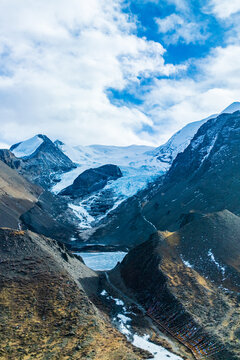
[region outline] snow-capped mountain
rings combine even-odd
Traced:
[[[27,177],[31,181],[47,189],[49,189],[53,184],[57,182],[60,175],[77,167],[47,136],[39,134],[29,139],[11,146],[10,151],[16,159],[20,159],[20,164],[18,169],[18,172]]]
[[[184,151],[199,128],[204,123],[216,115],[212,115],[206,119],[189,124],[172,136],[167,143],[157,148],[134,145],[126,147],[97,145],[71,147],[58,140],[55,143],[72,161],[78,165],[76,169],[62,175],[60,180],[51,190],[56,194],[64,194],[64,189],[72,185],[75,179],[86,170],[90,168],[96,168],[108,164],[113,164],[119,167],[123,175],[122,177],[114,181],[109,181],[105,187],[101,191],[90,194],[86,197],[76,199],[71,204],[79,217],[81,221],[81,228],[91,227],[90,223],[94,226],[99,221],[117,207],[125,200],[133,196],[139,191],[147,187],[148,185],[167,172],[178,153]]]
[[[199,121],[193,122],[188,124],[176,133],[164,144],[159,147],[154,151],[154,155],[157,159],[163,163],[166,163],[166,169],[168,168],[176,157],[178,153],[183,152],[188,145],[199,128],[206,122],[210,119],[214,118],[218,115],[215,114],[210,116],[205,119]]]
[[[209,120],[218,116],[213,115],[205,119],[188,124],[175,134],[164,144],[156,148],[144,146],[134,145],[126,147],[97,145],[83,146],[80,145],[72,147],[58,140],[54,143],[44,135],[37,135],[30,139],[14,145],[10,149],[15,157],[22,160],[19,173],[23,167],[30,174],[28,179],[49,189],[55,194],[64,194],[64,189],[72,185],[79,176],[87,170],[91,169],[95,169],[105,165],[114,165],[119,167],[123,176],[113,181],[108,181],[104,187],[98,191],[93,191],[87,195],[80,197],[74,197],[74,201],[69,200],[69,204],[73,208],[80,220],[81,229],[95,224],[125,200],[133,196],[139,191],[146,188],[158,178],[168,171],[177,155],[185,150],[200,127]],[[240,103],[234,103],[223,111],[223,113],[230,113],[240,109]],[[3,158],[7,158],[5,153]],[[10,162],[13,163],[12,157]]]
[[[233,102],[233,103],[221,112],[221,114],[226,113],[230,113],[230,114],[240,110],[240,102]]]
[[[35,153],[40,146],[44,141],[43,136],[41,135],[37,135],[27,140],[11,146],[10,150],[11,150],[14,155],[18,158],[28,158]]]
[[[94,168],[109,164],[113,164],[119,166],[123,174],[124,179],[116,186],[119,192],[122,188],[123,193],[126,197],[134,195],[137,191],[143,188],[153,179],[165,173],[170,167],[178,153],[184,151],[201,125],[210,119],[218,115],[212,115],[206,119],[188,124],[182,129],[176,133],[164,144],[156,148],[148,146],[134,145],[126,147],[97,145],[71,147],[58,140],[54,142],[78,167],[70,172],[63,174],[60,181],[52,188],[53,193],[58,193],[68,186],[70,186],[79,174],[90,168]]]
[[[203,122],[207,121],[207,119],[200,122],[190,124],[176,134],[164,145],[158,148],[134,145],[126,147],[97,145],[71,147],[58,140],[55,143],[72,161],[78,165],[76,169],[66,173],[61,176],[61,180],[53,186],[52,191],[56,194],[64,194],[64,189],[72,185],[76,178],[85,171],[91,168],[97,168],[109,164],[113,164],[119,166],[123,176],[115,181],[109,181],[103,189],[97,192],[94,192],[84,197],[76,199],[71,202],[71,206],[79,217],[81,224],[81,228],[88,228],[95,225],[99,221],[117,207],[125,200],[133,196],[139,191],[145,188],[168,170],[177,154],[185,149],[197,130]]]
[[[194,122],[188,124],[176,133],[164,144],[155,149],[153,153],[161,162],[168,164],[168,168],[179,153],[183,152],[187,147],[198,130],[204,123],[211,119],[216,118],[219,114],[214,114],[202,120]],[[226,113],[233,113],[240,110],[240,102],[234,102],[222,111],[221,114]]]

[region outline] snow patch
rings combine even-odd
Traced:
[[[69,205],[69,206],[73,211],[76,216],[80,219],[81,227],[82,228],[86,229],[91,228],[91,223],[95,220],[87,211],[84,207],[80,205],[70,204]]]
[[[211,144],[207,147],[207,151],[206,155],[202,158],[201,163],[202,164],[209,156],[211,152],[211,151],[213,148],[216,142],[218,135],[216,135],[213,140]]]
[[[169,168],[172,162],[176,157],[180,153],[184,151],[190,143],[194,136],[202,125],[209,120],[218,116],[214,114],[202,120],[194,122],[188,124],[176,133],[163,145],[157,148],[154,152],[154,156],[158,156],[161,160],[169,164],[165,167]]]
[[[180,257],[184,265],[189,268],[193,268],[193,264],[192,266],[189,261],[184,260],[182,255],[180,255]]]
[[[233,102],[233,103],[221,112],[221,114],[229,113],[231,114],[235,112],[240,110],[240,102]]]
[[[157,345],[150,341],[150,335],[145,335],[141,336],[135,333],[131,326],[132,320],[128,315],[129,314],[123,301],[112,297],[104,290],[101,293],[102,296],[106,297],[106,299],[113,299],[119,307],[118,313],[113,317],[113,321],[115,325],[122,334],[125,335],[128,340],[135,346],[139,348],[150,352],[154,357],[151,359],[158,360],[183,360],[182,358],[170,352],[161,346]]]
[[[212,261],[217,267],[221,272],[224,277],[226,270],[226,268],[219,263],[215,258],[214,253],[213,255],[211,248],[208,252],[208,256],[210,257]]]
[[[21,158],[28,157],[34,153],[43,142],[43,139],[36,135],[36,136],[33,137],[27,140],[20,143],[17,147],[12,150],[12,152],[16,157]]]
[[[175,360],[181,360],[182,358],[176,355],[171,353],[167,350],[160,346],[155,344],[149,340],[151,336],[147,335],[141,336],[134,334],[132,344],[137,347],[150,352],[154,357],[151,359],[160,360],[170,359]]]

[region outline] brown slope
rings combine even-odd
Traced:
[[[90,270],[77,258],[71,255],[55,241],[30,232],[16,231],[8,229],[0,229],[0,335],[0,359],[79,359],[112,360],[116,359],[135,360],[146,358],[146,354],[140,352],[125,341],[124,337],[111,327],[105,316],[95,307],[88,297],[96,293],[98,282],[98,275]]]
[[[77,236],[77,228],[78,220],[66,202],[61,198],[59,198],[38,186],[33,184],[17,173],[16,170],[12,169],[1,161],[0,162],[0,227],[7,227],[15,229],[26,228],[38,233],[54,238],[58,240],[68,242],[72,236]]]
[[[240,315],[239,307],[240,279],[239,267],[240,249],[240,218],[227,211],[219,213],[201,216],[184,226],[178,231],[173,233],[165,232],[160,232],[147,242],[130,251],[123,261],[120,267],[121,276],[129,289],[134,292],[139,302],[147,309],[150,316],[168,331],[192,349],[197,359],[205,359],[204,354],[215,360],[240,359],[239,325]]]
[[[19,218],[21,215],[33,207],[43,190],[39,187],[30,183],[17,173],[1,161],[0,162],[0,226],[4,227],[4,226],[18,229]]]

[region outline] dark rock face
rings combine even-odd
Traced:
[[[60,195],[65,195],[69,196],[74,199],[83,197],[99,190],[103,189],[109,181],[113,180],[117,180],[118,178],[122,177],[122,172],[118,166],[109,164],[110,165],[106,165],[96,168],[92,168],[85,171],[77,177],[74,181],[72,185],[66,188],[60,192]]]
[[[240,341],[237,332],[240,315],[238,306],[240,287],[240,268],[238,259],[240,255],[240,218],[227,211],[198,217],[185,225],[178,231],[173,233],[165,232],[158,232],[149,241],[142,244],[129,252],[120,265],[120,272],[126,286],[134,293],[138,300],[145,308],[150,316],[161,326],[191,349],[197,358],[204,359],[206,355],[211,359],[217,360],[234,359],[240,359]]]
[[[220,211],[226,209],[238,215],[240,214],[240,205],[238,199],[240,192],[240,111],[233,114],[223,114],[216,118],[208,121],[201,127],[185,151],[177,156],[165,178],[163,184],[158,191],[148,202],[143,210],[145,216],[159,229],[163,230],[165,229],[174,230],[178,228],[181,222],[180,218],[182,213],[197,212],[206,212]]]
[[[59,197],[54,196],[52,193],[45,191],[38,199],[36,203],[32,208],[25,212],[20,216],[20,220],[23,228],[28,229],[35,232],[55,239],[66,243],[70,242],[71,238],[78,238],[78,232],[77,228],[78,224],[78,220],[75,216],[72,211],[64,200]]]
[[[143,242],[148,240],[150,235],[154,233],[156,230],[154,226],[142,216],[142,205],[141,198],[137,195],[123,202],[118,208],[110,213],[107,218],[104,219],[91,235],[91,236],[87,241],[95,243],[99,242],[110,245],[116,245],[127,246],[129,249]]]
[[[23,163],[21,159],[16,158],[12,152],[6,149],[0,149],[0,160],[13,169],[17,169],[16,170],[21,168],[22,164]]]
[[[11,153],[7,156],[5,156],[6,162],[10,166],[18,171],[22,175],[32,182],[36,183],[46,189],[49,189],[53,184],[57,182],[60,175],[73,169],[77,167],[47,136],[43,135],[36,135],[43,141],[33,154],[24,157],[20,159],[17,158]],[[19,144],[14,144],[10,149],[10,151],[16,149]],[[16,168],[16,158],[20,163]],[[5,162],[3,155],[0,154],[2,160]]]
[[[0,229],[0,329],[0,359],[24,359],[29,360],[35,358],[48,359],[91,359],[95,360],[116,359],[128,359],[139,360],[143,358],[138,350],[133,348],[111,325],[95,306],[90,299],[96,296],[98,284],[98,275],[86,267],[81,260],[67,252],[63,245],[59,244],[55,241],[33,233],[8,229]]]

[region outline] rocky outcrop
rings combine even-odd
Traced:
[[[6,149],[0,149],[0,160],[13,169],[15,169],[17,170],[22,168],[23,166],[23,164],[22,159],[16,158],[16,157],[10,150]]]
[[[64,247],[55,241],[33,233],[8,229],[0,229],[0,319],[0,359],[84,359],[103,360],[118,359],[139,360],[147,357],[147,355],[126,342],[125,338],[113,328],[105,315],[97,309],[91,300],[97,294],[98,280],[98,275],[86,267],[80,259],[67,252]]]
[[[240,346],[238,326],[240,315],[238,304],[240,288],[240,268],[238,259],[240,255],[240,218],[227,211],[218,213],[200,216],[182,226],[180,230],[174,233],[164,232],[158,232],[148,241],[131,250],[122,262],[119,268],[120,273],[126,285],[135,295],[139,303],[144,306],[149,316],[162,328],[188,347],[197,359],[203,359],[207,358],[216,360],[231,359],[240,359]]]
[[[85,196],[93,193],[102,189],[106,186],[109,181],[116,180],[121,177],[122,177],[122,173],[119,167],[115,165],[107,164],[109,165],[104,165],[97,168],[92,168],[85,171],[78,176],[74,181],[72,185],[66,188],[60,192],[60,195],[65,195],[69,196],[74,199],[81,198]]]

